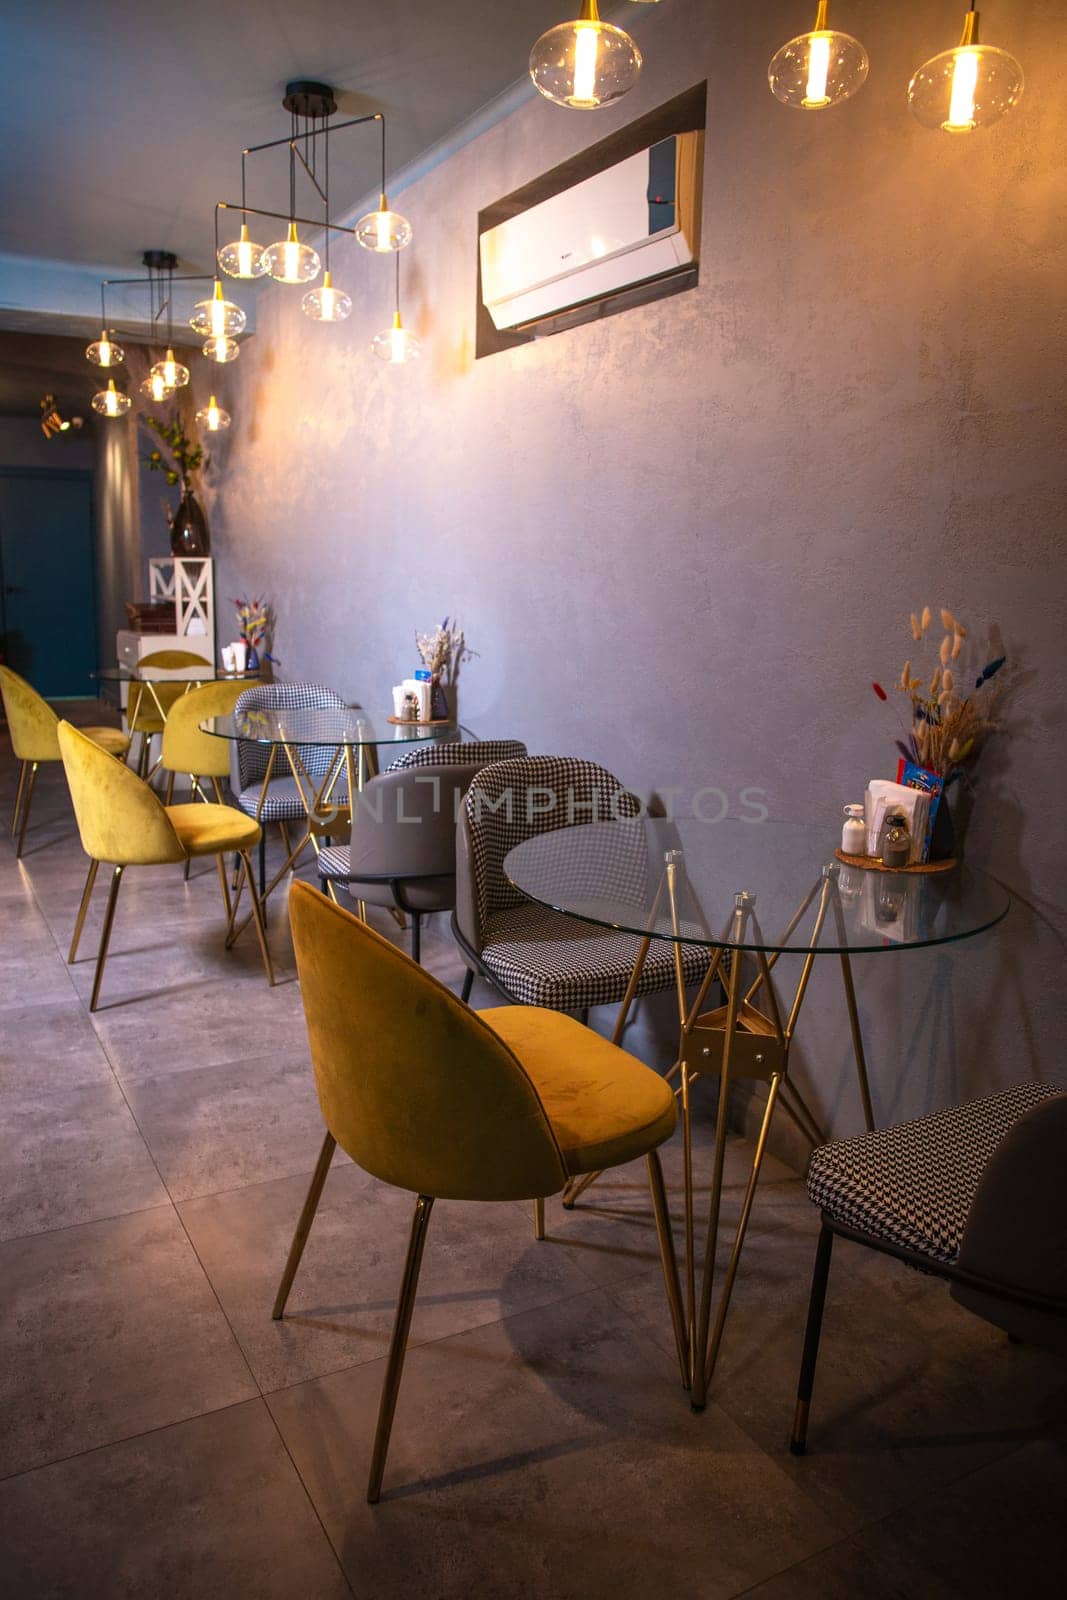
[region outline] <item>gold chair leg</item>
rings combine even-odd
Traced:
[[[534,1236],[536,1240],[541,1241],[545,1239],[545,1202],[544,1197],[536,1197],[534,1204]]]
[[[279,1321],[283,1316],[285,1307],[310,1231],[318,1206],[336,1146],[336,1142],[331,1134],[327,1131],[297,1225],[272,1310],[272,1318]]]
[[[691,1363],[685,1313],[665,1185],[659,1153],[656,1149],[647,1155],[649,1183],[666,1292],[671,1315],[683,1388],[689,1391]]]
[[[39,764],[36,760],[30,763],[27,786],[23,800],[16,853],[17,858],[21,857],[31,809],[36,776]]]
[[[165,793],[164,803],[167,807],[173,804],[173,798],[176,774],[173,770],[168,771]]]
[[[18,783],[15,801],[10,828],[10,834],[12,838],[15,836],[18,826],[20,811],[26,778],[28,763],[24,760],[20,762]]]
[[[416,1294],[427,1229],[433,1203],[432,1197],[421,1195],[417,1198],[381,1398],[367,1492],[368,1503],[376,1504],[379,1499],[393,1421]]]
[[[222,854],[215,856],[226,914],[228,929],[232,921],[233,913],[227,872],[224,858]],[[188,875],[188,859],[186,866]]]
[[[276,981],[267,939],[267,934],[262,901],[256,883],[251,861],[247,852],[239,852],[252,903],[252,915],[269,984],[274,987]],[[232,921],[226,943],[227,948],[231,947],[237,935],[233,930]],[[236,904],[233,913],[236,914]]]
[[[215,801],[219,805],[226,804],[225,797],[218,777],[213,775],[211,779]]]
[[[91,859],[85,884],[77,916],[68,958],[68,965],[75,962],[79,943],[97,874],[99,863],[96,859]]]
[[[97,959],[97,963],[89,1010],[93,1013],[97,1008],[100,989],[110,941],[116,906],[124,868],[120,865],[116,865],[113,870]]]

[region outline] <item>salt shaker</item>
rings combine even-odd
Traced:
[[[862,804],[847,804],[843,809],[846,819],[842,831],[841,849],[844,854],[853,855],[866,855],[866,827],[864,821],[864,808]]]

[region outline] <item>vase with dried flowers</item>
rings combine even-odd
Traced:
[[[202,446],[192,440],[186,433],[179,414],[175,414],[168,422],[149,414],[142,415],[139,419],[157,441],[144,459],[148,469],[164,473],[167,484],[173,487],[180,485],[182,492],[178,507],[170,516],[170,540],[172,554],[179,557],[208,556],[210,549],[206,519],[194,492],[195,474],[206,464]]]
[[[464,633],[457,620],[446,617],[439,626],[430,632],[423,634],[416,632],[415,642],[424,666],[431,672],[431,717],[437,721],[456,717],[456,693],[460,669],[463,663],[478,654],[467,646]]]
[[[247,646],[246,670],[257,671],[261,665],[260,652],[262,648],[262,659],[273,662],[274,658],[264,646],[271,621],[270,608],[262,598],[256,597],[250,602],[236,597],[233,601],[239,637]]]
[[[910,704],[900,739],[894,741],[903,758],[942,779],[942,798],[936,813],[931,853],[934,859],[953,854],[953,825],[946,794],[951,785],[967,777],[988,736],[999,727],[996,714],[1004,683],[989,687],[1005,665],[1005,656],[996,657],[976,671],[970,660],[969,632],[950,610],[941,606],[939,613],[942,631],[931,673],[929,660],[923,669],[914,654],[905,661],[893,691],[905,695]],[[911,612],[909,620],[913,641],[929,650],[933,642],[931,607],[925,605],[921,612]],[[875,680],[871,687],[880,701],[889,702],[889,693]]]

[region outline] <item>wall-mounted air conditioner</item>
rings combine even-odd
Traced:
[[[606,301],[636,286],[691,268],[698,258],[703,132],[686,132],[663,140],[483,232],[480,241],[483,300],[497,329],[529,329],[575,306]]]

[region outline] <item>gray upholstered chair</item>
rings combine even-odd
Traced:
[[[316,865],[323,891],[343,884],[356,901],[400,910],[411,918],[413,959],[421,960],[421,924],[423,915],[455,906],[456,822],[463,796],[474,777],[489,763],[525,755],[525,746],[514,740],[476,742],[430,742],[416,746],[369,783],[357,798],[351,845],[322,849]]]
[[[467,791],[457,827],[455,936],[469,967],[463,995],[468,999],[475,972],[482,973],[510,1002],[581,1013],[595,1005],[620,1003],[624,999],[642,941],[637,934],[608,931],[530,901],[505,878],[502,865],[508,852],[525,839],[578,824],[638,816],[641,805],[609,771],[578,758],[541,756],[493,764],[478,775]],[[623,892],[630,880],[635,907],[646,905],[649,875],[663,871],[661,863],[648,861],[640,831],[627,832],[626,849],[611,857],[612,889]],[[639,997],[674,987],[674,946],[667,940],[653,940],[635,991]],[[703,945],[682,945],[686,982],[697,982],[706,971],[710,951]],[[604,868],[604,855],[592,852],[590,892],[595,893]]]
[[[1015,1337],[1067,1354],[1067,1185],[1064,1180],[1067,1145],[1067,1093],[1053,1084],[1032,1082],[916,1120],[825,1145],[813,1152],[808,1175],[808,1196],[822,1211],[791,1444],[792,1453],[803,1455],[834,1236],[841,1236],[895,1257],[913,1268],[948,1279],[954,1299]]]
[[[238,739],[231,746],[231,788],[236,804],[245,814],[260,821],[263,826],[259,847],[259,872],[261,893],[265,886],[265,824],[279,822],[289,849],[288,823],[307,823],[307,812],[283,751],[275,752],[266,794],[261,803],[263,782],[271,762],[271,746]],[[343,697],[323,686],[305,682],[273,682],[253,684],[240,695],[234,706],[235,715],[254,710],[345,710]],[[311,781],[320,782],[327,776],[335,751],[323,746],[298,747],[298,755]],[[342,774],[332,792],[331,800],[334,805],[348,805],[347,785]]]

